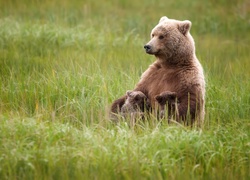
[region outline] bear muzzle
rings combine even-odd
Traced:
[[[147,45],[144,46],[144,48],[147,54],[148,52],[150,55],[152,48],[152,46],[147,44]]]

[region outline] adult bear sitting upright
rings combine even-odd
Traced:
[[[181,21],[168,18],[164,16],[160,20],[158,24],[154,27],[151,33],[151,39],[144,47],[147,54],[155,55],[156,61],[152,64],[149,67],[142,75],[140,80],[134,90],[143,92],[150,100],[152,108],[154,109],[158,106],[155,106],[156,102],[155,97],[156,96],[166,91],[176,92],[178,103],[178,112],[179,116],[178,119],[185,121],[190,117],[193,123],[196,119],[199,126],[204,119],[205,109],[205,83],[203,69],[195,54],[195,48],[194,41],[189,31],[191,27],[191,22],[187,20]],[[113,102],[111,109],[112,114],[120,113],[121,108],[125,101],[125,95]]]

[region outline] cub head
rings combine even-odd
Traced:
[[[121,109],[121,112],[125,113],[126,112],[143,111],[144,111],[145,106],[147,109],[147,99],[148,99],[146,95],[140,91],[132,91],[130,90],[126,92],[126,99],[124,104]]]
[[[134,91],[128,90],[126,93],[126,99],[125,104],[127,103],[135,105],[139,105],[144,103],[145,102],[147,98],[145,94],[140,91]]]
[[[168,105],[173,105],[175,103],[177,96],[176,92],[173,92],[167,91],[165,92],[164,92],[156,96],[155,97],[156,101],[160,104],[158,105],[165,106],[168,102]]]

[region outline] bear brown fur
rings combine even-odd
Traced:
[[[126,98],[125,102],[121,108],[121,112],[124,113],[143,112],[146,105],[147,99],[146,95],[140,91],[132,91],[130,90],[126,92]]]
[[[158,102],[159,108],[159,116],[161,119],[165,118],[167,111],[168,118],[169,123],[172,117],[176,119],[177,123],[179,120],[178,106],[177,93],[168,91],[165,91],[155,97],[156,101]]]
[[[144,46],[146,53],[153,55],[157,58],[142,75],[140,80],[135,87],[133,91],[141,91],[149,98],[152,108],[155,109],[156,100],[155,96],[167,91],[176,92],[178,101],[178,105],[179,119],[186,121],[189,117],[193,121],[196,119],[199,125],[203,122],[205,111],[205,83],[203,69],[195,53],[195,46],[194,41],[190,33],[191,23],[189,20],[181,21],[168,18],[164,16],[160,20],[158,24],[154,27],[151,33],[151,40]],[[125,101],[125,96],[122,97],[114,101],[111,107],[111,113],[119,113]]]
[[[121,108],[121,116],[126,119],[130,119],[130,120],[134,125],[136,117],[137,118],[143,118],[144,116],[145,108],[147,108],[148,99],[145,94],[140,91],[132,91],[130,90],[126,92],[126,98],[125,102]]]

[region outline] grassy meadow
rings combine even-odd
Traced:
[[[154,1],[110,0],[101,1],[83,0],[39,0],[0,0],[0,164],[0,179],[233,179],[250,179],[250,11],[250,3],[246,0],[185,0]],[[206,114],[204,127],[200,129],[172,125],[152,119],[146,122],[140,122],[132,128],[125,122],[115,125],[109,121],[108,112],[112,101],[121,96],[128,90],[134,88],[144,70],[154,61],[154,57],[146,54],[142,46],[149,40],[151,30],[163,15],[175,19],[192,21],[191,33],[195,39],[197,56],[203,66],[206,78]]]

